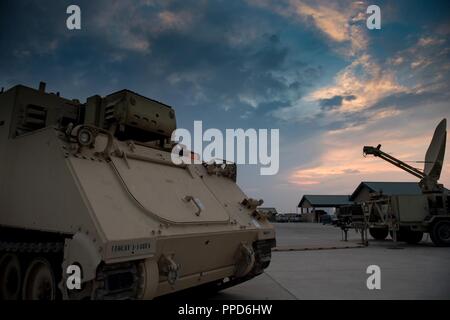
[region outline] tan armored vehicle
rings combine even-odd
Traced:
[[[247,280],[261,273],[270,263],[271,249],[275,244],[275,230],[255,208],[262,203],[246,197],[236,184],[236,166],[232,164],[188,164],[176,165],[171,161],[172,144],[169,139],[176,126],[175,111],[167,105],[125,90],[104,97],[96,96],[88,98],[86,103],[62,98],[59,94],[46,93],[42,82],[38,90],[19,85],[0,94],[0,299],[149,299],[193,287],[219,290]]]

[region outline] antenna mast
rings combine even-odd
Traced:
[[[420,183],[419,184],[424,192],[433,192],[442,190],[443,186],[438,183],[439,178],[442,170],[445,151],[446,135],[446,119],[443,119],[436,128],[431,142],[426,154],[424,163],[425,163],[423,172],[381,150],[381,143],[377,147],[369,146],[363,146],[363,156],[371,155],[378,157],[411,174],[420,179]]]

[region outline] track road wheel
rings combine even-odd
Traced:
[[[433,225],[430,232],[430,237],[433,243],[437,246],[443,247],[447,247],[450,246],[450,220],[444,220],[434,223]]]
[[[5,254],[0,260],[0,300],[18,300],[20,297],[22,279],[22,275],[20,263],[17,255],[13,254]]]
[[[389,232],[387,228],[370,228],[369,231],[370,234],[374,239],[379,240],[383,240],[387,237]]]
[[[57,292],[57,285],[53,270],[51,265],[46,259],[42,258],[36,258],[30,263],[25,274],[23,288],[23,300],[55,300]]]

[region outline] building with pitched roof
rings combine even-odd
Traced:
[[[356,203],[361,203],[369,200],[370,194],[375,193],[387,195],[419,195],[423,193],[418,183],[414,182],[361,182],[355,190],[350,197],[350,200]]]
[[[304,195],[298,204],[298,208],[301,208],[302,220],[308,222],[320,222],[320,216],[327,213],[324,209],[334,208],[333,209],[338,208],[342,206],[353,204],[353,203],[350,199],[350,195]]]

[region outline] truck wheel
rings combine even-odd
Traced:
[[[406,232],[404,239],[404,241],[410,244],[416,244],[420,242],[422,240],[423,236],[423,232],[419,231],[416,231],[408,230],[408,232]]]
[[[390,231],[390,235],[393,240],[394,238],[394,232],[396,232],[396,238],[397,242],[401,242],[405,241],[405,232],[402,228],[401,230],[394,231]]]
[[[55,300],[57,287],[56,281],[51,264],[47,260],[43,258],[35,258],[30,264],[27,269],[24,280],[23,291],[23,300]]]
[[[370,228],[369,231],[370,234],[374,239],[379,240],[383,240],[387,237],[389,232],[387,228]]]
[[[437,246],[445,247],[450,246],[450,221],[446,220],[442,220],[437,222],[432,226],[430,234],[430,237],[433,243]]]
[[[21,267],[17,255],[13,254],[5,254],[0,260],[0,300],[18,300],[20,296],[22,277]]]

